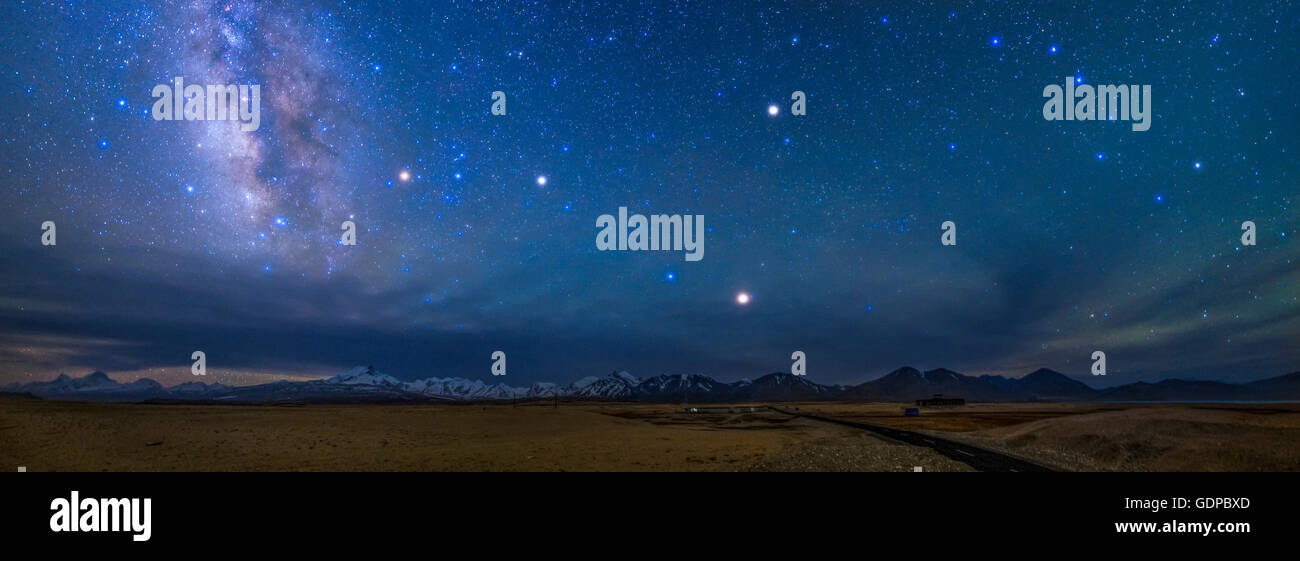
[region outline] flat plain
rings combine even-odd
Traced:
[[[687,414],[679,406],[566,404],[556,408],[545,405],[338,405],[266,406],[116,404],[5,400],[0,401],[0,466],[25,466],[28,471],[789,471],[911,471],[918,464],[928,471],[969,470],[967,466],[926,449],[885,441],[851,429],[769,412],[729,414]]]
[[[829,403],[802,405],[806,412],[932,434],[987,449],[1010,454],[1062,471],[1300,471],[1300,403],[976,403],[960,407],[922,408],[920,417],[908,417],[898,414],[905,405],[881,403]]]
[[[36,471],[909,471],[971,471],[970,466],[926,448],[898,443],[858,429],[762,410],[751,412],[687,413],[681,406],[613,403],[527,404],[366,404],[282,406],[82,403],[0,398],[0,467]],[[1300,471],[1300,404],[975,404],[952,408],[923,408],[919,417],[903,417],[904,403],[781,403],[783,409],[921,432],[1012,455],[1065,471]]]

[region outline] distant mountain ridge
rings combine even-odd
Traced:
[[[167,388],[147,377],[123,385],[99,371],[77,379],[62,374],[53,381],[10,384],[0,391],[60,400],[140,402],[145,401],[203,401],[249,403],[302,402],[465,402],[522,399],[549,399],[675,403],[843,400],[909,402],[938,394],[975,401],[1283,401],[1300,400],[1300,372],[1238,384],[1221,382],[1171,379],[1154,383],[1138,382],[1101,390],[1045,367],[1018,378],[985,375],[976,377],[941,368],[925,371],[905,366],[871,381],[851,386],[818,384],[804,377],[779,372],[748,380],[726,383],[701,374],[660,375],[642,379],[625,372],[583,378],[565,386],[540,381],[527,388],[460,378],[428,378],[409,382],[360,366],[326,379],[300,382],[280,381],[266,384],[237,387],[192,381]]]

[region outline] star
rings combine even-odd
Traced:
[[[408,182],[412,179],[412,175],[410,171],[404,169],[400,171],[398,175],[398,179],[403,182]]]
[[[735,299],[738,304],[744,306],[749,304],[751,300],[750,294],[746,292],[741,292],[737,294]]]
[[[538,177],[537,175],[536,181],[537,185],[542,186],[546,186],[548,181],[547,177],[543,175],[539,175]]]
[[[767,112],[769,116],[777,116],[779,113],[779,108],[776,104],[772,104],[767,107]]]

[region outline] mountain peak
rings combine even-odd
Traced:
[[[819,398],[831,394],[832,388],[810,381],[804,376],[798,376],[785,372],[775,372],[760,377],[748,384],[733,384],[732,388],[744,388],[753,399],[806,399]]]
[[[382,386],[398,386],[403,385],[401,381],[392,376],[380,373],[375,370],[373,366],[357,366],[347,371],[325,380],[326,383],[335,384],[367,385]]]
[[[1040,368],[1024,376],[1024,378],[1039,377],[1063,377],[1067,378],[1069,377],[1057,371],[1047,368]]]
[[[921,371],[911,366],[903,366],[883,376],[882,379],[887,378],[906,378],[923,377]]]

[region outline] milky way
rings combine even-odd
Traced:
[[[619,2],[515,4],[507,7],[434,2],[273,4],[269,2],[9,3],[0,9],[3,75],[0,206],[0,383],[98,370],[186,382],[192,350],[206,351],[210,381],[248,383],[276,377],[329,375],[361,363],[406,378],[451,375],[486,379],[493,350],[510,354],[510,383],[563,382],[620,368],[641,376],[690,372],[734,380],[789,369],[792,351],[806,352],[809,377],[823,383],[858,382],[904,365],[1017,375],[1043,366],[1086,376],[1093,350],[1106,350],[1110,372],[1100,386],[1169,376],[1247,380],[1300,369],[1300,275],[1295,266],[1298,103],[1297,7],[1203,3],[1173,11],[1056,7],[1048,9],[712,2],[627,6]],[[598,251],[595,220],[624,206],[632,213],[704,215],[707,253],[696,263],[678,252]],[[1042,117],[1044,87],[1072,77],[1084,84],[1150,84],[1151,130],[1136,132],[1125,122],[1048,121]],[[261,85],[261,127],[249,133],[231,121],[156,121],[150,91],[179,75],[189,83]],[[1258,245],[1242,245],[1240,225],[1249,219],[1258,226]],[[58,223],[58,245],[41,246],[41,223]],[[342,222],[357,224],[357,246],[340,244]],[[957,246],[939,243],[944,221],[957,224]],[[807,93],[807,115],[790,111],[793,91]],[[506,115],[491,114],[494,90],[508,95]]]

